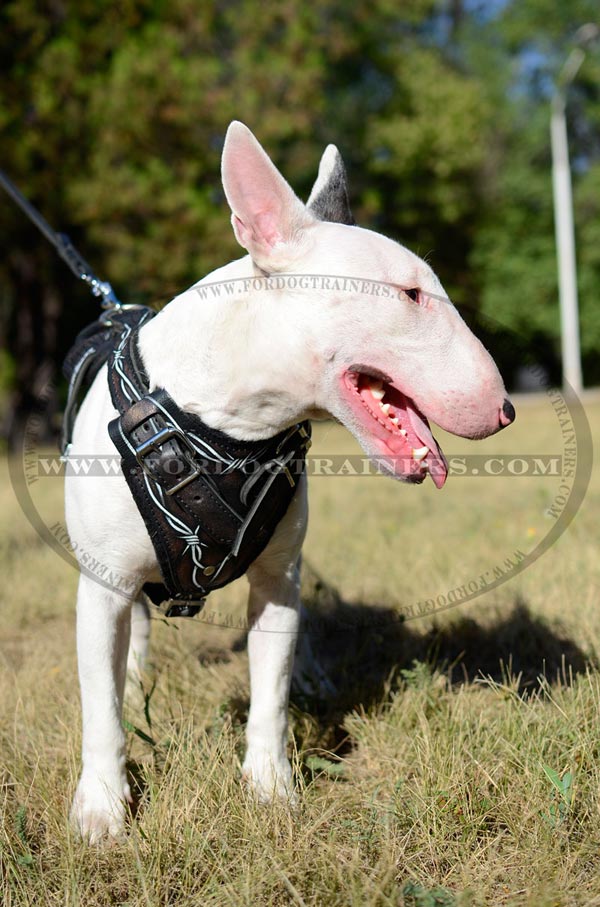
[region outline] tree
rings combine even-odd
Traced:
[[[159,305],[213,268],[238,255],[220,188],[218,159],[229,120],[242,119],[255,131],[299,194],[308,194],[324,145],[338,143],[349,167],[353,207],[360,223],[379,229],[427,256],[458,303],[479,307],[522,332],[526,340],[556,341],[557,331],[546,117],[548,74],[572,27],[591,14],[586,0],[568,6],[544,0],[490,4],[452,0],[374,0],[368,6],[325,0],[259,6],[254,0],[226,0],[216,5],[187,0],[124,0],[119,5],[105,0],[9,0],[0,9],[1,129],[4,167],[55,227],[67,232],[102,277],[109,279],[122,299]],[[0,211],[6,253],[0,265],[0,336],[9,341],[12,355],[0,358],[0,367],[14,388],[6,429],[14,442],[42,384],[57,378],[60,361],[78,328],[95,315],[94,302],[8,200]],[[592,77],[579,83],[572,108],[581,174],[579,192],[597,185],[600,106]],[[600,349],[600,326],[586,299],[599,283],[595,203],[580,207],[583,313],[590,330],[588,352]]]
[[[92,85],[109,65],[113,46],[135,26],[142,4],[127,1],[119,5],[85,0],[76,6],[30,0],[16,0],[0,6],[0,71],[3,86],[0,111],[4,168],[52,224],[69,233],[77,245],[83,236],[82,222],[75,209],[70,208],[68,186],[74,174],[82,172],[94,140],[87,126],[87,104]],[[25,422],[45,386],[52,388],[39,422],[41,436],[50,434],[59,399],[52,389],[61,360],[76,329],[89,315],[82,312],[85,294],[44,240],[7,198],[0,208],[0,226],[4,240],[4,254],[0,267],[0,336],[10,349],[12,357],[3,356],[4,374],[12,374],[12,393],[6,413],[4,432],[14,447],[20,440]],[[86,252],[93,249],[86,239]]]

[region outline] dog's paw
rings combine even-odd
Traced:
[[[245,758],[242,769],[242,781],[261,803],[267,803],[277,800],[285,802],[292,806],[297,805],[298,799],[294,787],[291,767],[287,758],[276,758],[271,754],[264,751],[249,751]]]
[[[84,841],[92,845],[117,840],[123,836],[125,828],[126,803],[132,801],[129,785],[125,782],[109,784],[97,777],[86,776],[85,772],[80,779],[70,812],[71,825]],[[121,790],[120,796],[116,791]]]

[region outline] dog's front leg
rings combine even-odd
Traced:
[[[262,801],[277,796],[293,799],[292,773],[287,753],[288,700],[299,621],[300,595],[299,558],[307,522],[306,481],[302,478],[300,486],[286,514],[278,526],[270,543],[248,572],[250,591],[248,611],[249,630],[248,647],[250,671],[251,703],[247,727],[247,750],[243,766],[243,776]]]
[[[251,703],[247,727],[247,751],[243,766],[243,775],[262,801],[276,796],[291,798],[293,794],[292,774],[287,752],[288,704],[290,683],[299,622],[299,595],[297,569],[293,566],[284,576],[272,577],[255,567],[250,574],[249,626],[248,647],[250,671]]]
[[[125,802],[131,800],[125,765],[125,738],[121,722],[121,717],[130,631],[131,602],[118,593],[110,591],[83,574],[80,579],[77,604],[77,644],[82,703],[82,772],[71,810],[71,820],[77,830],[93,844],[106,835],[116,837],[122,832],[125,816]]]

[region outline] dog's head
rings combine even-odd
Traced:
[[[293,323],[299,306],[303,309],[301,323],[310,335],[314,408],[329,412],[351,430],[368,455],[385,458],[391,472],[404,481],[421,482],[429,473],[440,488],[448,475],[445,459],[428,426],[428,418],[454,434],[470,438],[484,438],[512,422],[515,414],[493,359],[463,321],[429,265],[401,245],[380,234],[355,226],[350,212],[343,164],[335,146],[329,146],[322,160],[319,175],[307,206],[298,199],[249,130],[237,121],[228,128],[222,160],[223,185],[232,213],[232,224],[239,243],[249,252],[257,272],[266,275],[293,275],[298,279],[280,284],[289,288],[280,300]]]

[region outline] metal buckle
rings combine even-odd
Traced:
[[[195,617],[203,608],[206,602],[206,598],[191,602],[180,602],[171,599],[158,606],[160,612],[167,618],[188,618]]]
[[[300,425],[298,430],[300,435],[302,439],[302,446],[305,453],[312,447],[312,440],[309,434],[306,430],[303,425]]]
[[[149,477],[156,481],[156,478],[146,466],[144,459],[148,454],[154,451],[158,452],[161,446],[170,440],[175,439],[179,442],[184,452],[186,451],[193,458],[197,452],[182,430],[172,426],[161,429],[154,435],[136,447],[135,454],[138,464]],[[166,491],[168,497],[182,489],[199,475],[200,471],[195,463],[184,457],[185,461],[192,471],[174,486]]]

